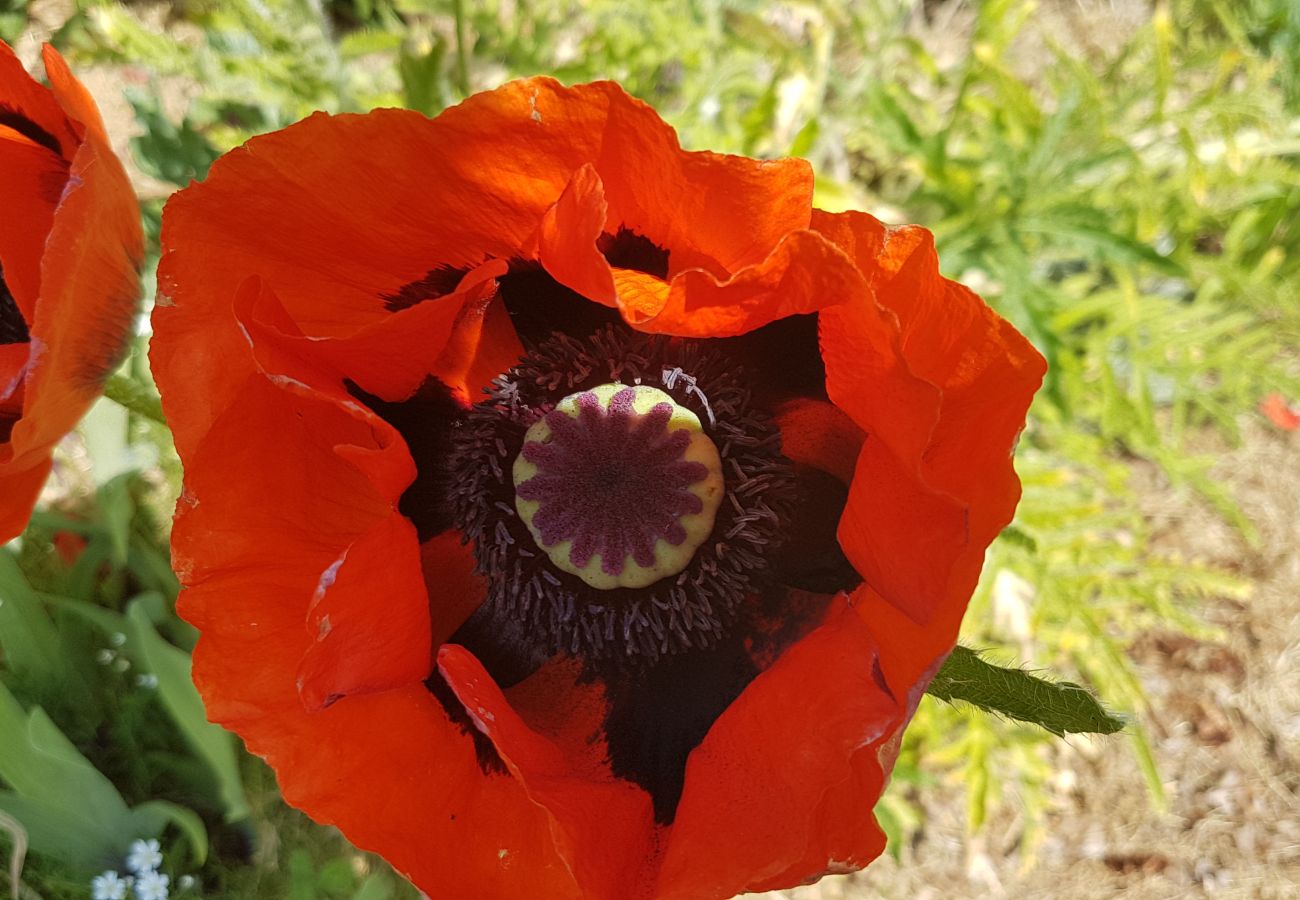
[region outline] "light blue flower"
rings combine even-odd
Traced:
[[[150,870],[140,874],[134,886],[136,895],[139,900],[168,900],[169,894],[169,875]]]
[[[92,900],[124,900],[130,881],[122,879],[117,872],[111,870],[94,877],[91,882],[92,892]]]
[[[159,842],[156,838],[147,840],[137,840],[132,843],[126,860],[126,867],[133,872],[140,874],[156,869],[163,861]]]

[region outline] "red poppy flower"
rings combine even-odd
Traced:
[[[1266,396],[1260,403],[1259,408],[1261,412],[1274,425],[1281,430],[1292,431],[1300,427],[1300,413],[1294,410],[1282,394],[1274,392]]]
[[[0,218],[0,544],[21,532],[49,471],[51,447],[76,424],[102,389],[103,380],[120,361],[127,346],[138,287],[142,240],[137,203],[124,171],[110,148],[96,105],[56,51],[46,46],[43,55],[50,88],[33,81],[9,47],[0,41],[0,196],[5,197],[5,215]]]
[[[166,207],[152,362],[187,475],[172,538],[185,616],[201,629],[194,674],[213,718],[236,731],[277,770],[286,799],[388,859],[432,896],[701,898],[782,887],[865,866],[884,846],[872,815],[902,730],[928,680],[951,648],[988,544],[1011,517],[1020,492],[1009,455],[1045,366],[1040,356],[971,292],[941,277],[928,231],[813,210],[808,164],[686,152],[654,112],[609,82],[571,88],[536,78],[478,95],[432,120],[405,110],[309,119],[230,153]]]

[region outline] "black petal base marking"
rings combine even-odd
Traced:
[[[29,329],[13,296],[3,278],[3,268],[0,266],[0,345],[29,342],[30,338]]]
[[[633,782],[651,794],[656,822],[666,824],[673,822],[684,785],[686,761],[690,752],[698,746],[717,719],[759,672],[738,638],[730,636],[713,647],[670,656],[632,678],[610,679],[608,686],[611,709],[605,721],[611,768],[615,775]]]
[[[450,475],[447,464],[453,434],[464,411],[451,392],[441,381],[431,377],[425,380],[412,396],[402,401],[386,401],[366,392],[350,381],[345,383],[348,391],[396,429],[406,441],[417,470],[417,477],[400,498],[398,510],[415,525],[421,544],[452,526],[452,513],[447,501]]]
[[[482,772],[487,775],[505,775],[508,770],[491,739],[477,728],[460,700],[440,672],[435,670],[425,682],[426,687],[438,701],[453,724],[472,740],[478,765]]]
[[[0,102],[0,126],[7,127],[23,135],[35,143],[48,149],[62,158],[63,153],[59,139],[32,120],[17,110]]]

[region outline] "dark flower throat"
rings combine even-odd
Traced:
[[[834,533],[847,490],[830,476],[791,463],[781,452],[781,434],[766,411],[792,396],[826,399],[815,316],[794,316],[735,339],[698,341],[639,334],[624,325],[617,314],[559,285],[537,263],[513,261],[498,294],[526,351],[516,365],[495,380],[483,401],[466,410],[440,382],[430,378],[413,396],[394,403],[348,388],[401,432],[417,465],[417,477],[398,503],[423,542],[454,527],[474,547],[477,569],[487,583],[487,598],[449,640],[468,648],[507,691],[558,655],[580,659],[584,680],[603,683],[609,709],[601,728],[612,772],[649,792],[658,822],[672,822],[683,789],[687,757],[756,675],[822,619],[829,596],[860,581],[838,548]],[[546,489],[565,514],[537,538],[520,516],[513,468],[532,425],[554,414],[559,402],[603,386],[651,386],[694,415],[719,456],[725,489],[710,532],[681,570],[641,587],[597,588],[553,564],[544,546],[557,537],[576,539],[585,528],[596,540],[646,527],[675,547],[674,518],[695,507],[666,487],[682,457],[646,422],[599,434],[573,432],[571,445],[549,451],[549,476],[572,472],[580,482],[566,489],[561,478]],[[622,227],[597,243],[611,265],[667,277],[668,252]],[[484,773],[507,771],[491,740],[475,726],[436,669],[428,678],[429,689],[473,742]],[[444,266],[380,299],[394,312],[453,291],[465,271]],[[619,504],[601,505],[600,478],[616,480],[622,506],[640,500],[640,514],[611,519]],[[694,482],[696,471],[678,470],[678,487]],[[630,540],[629,560],[650,544]],[[572,515],[598,508],[601,514],[576,521]]]
[[[495,619],[506,618],[522,623],[544,658],[562,651],[588,659],[651,663],[663,655],[715,644],[722,637],[745,597],[762,588],[768,555],[779,540],[793,503],[793,468],[780,453],[780,434],[770,420],[750,408],[743,373],[695,342],[621,332],[611,326],[583,340],[556,333],[494,382],[488,400],[473,408],[453,437],[448,487],[454,523],[475,546],[479,570],[490,582],[484,610]],[[551,564],[517,514],[510,469],[529,427],[550,413],[561,398],[610,382],[653,385],[696,414],[721,455],[727,490],[710,539],[701,546],[685,570],[646,587],[599,590]],[[647,502],[660,495],[648,489]]]
[[[2,267],[0,267],[0,345],[29,342],[30,338],[29,329],[7,284],[4,280]]]

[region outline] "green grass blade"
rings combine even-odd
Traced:
[[[67,665],[56,627],[24,576],[14,556],[6,549],[0,548],[0,649],[8,669],[38,685],[51,689],[72,676]]]

